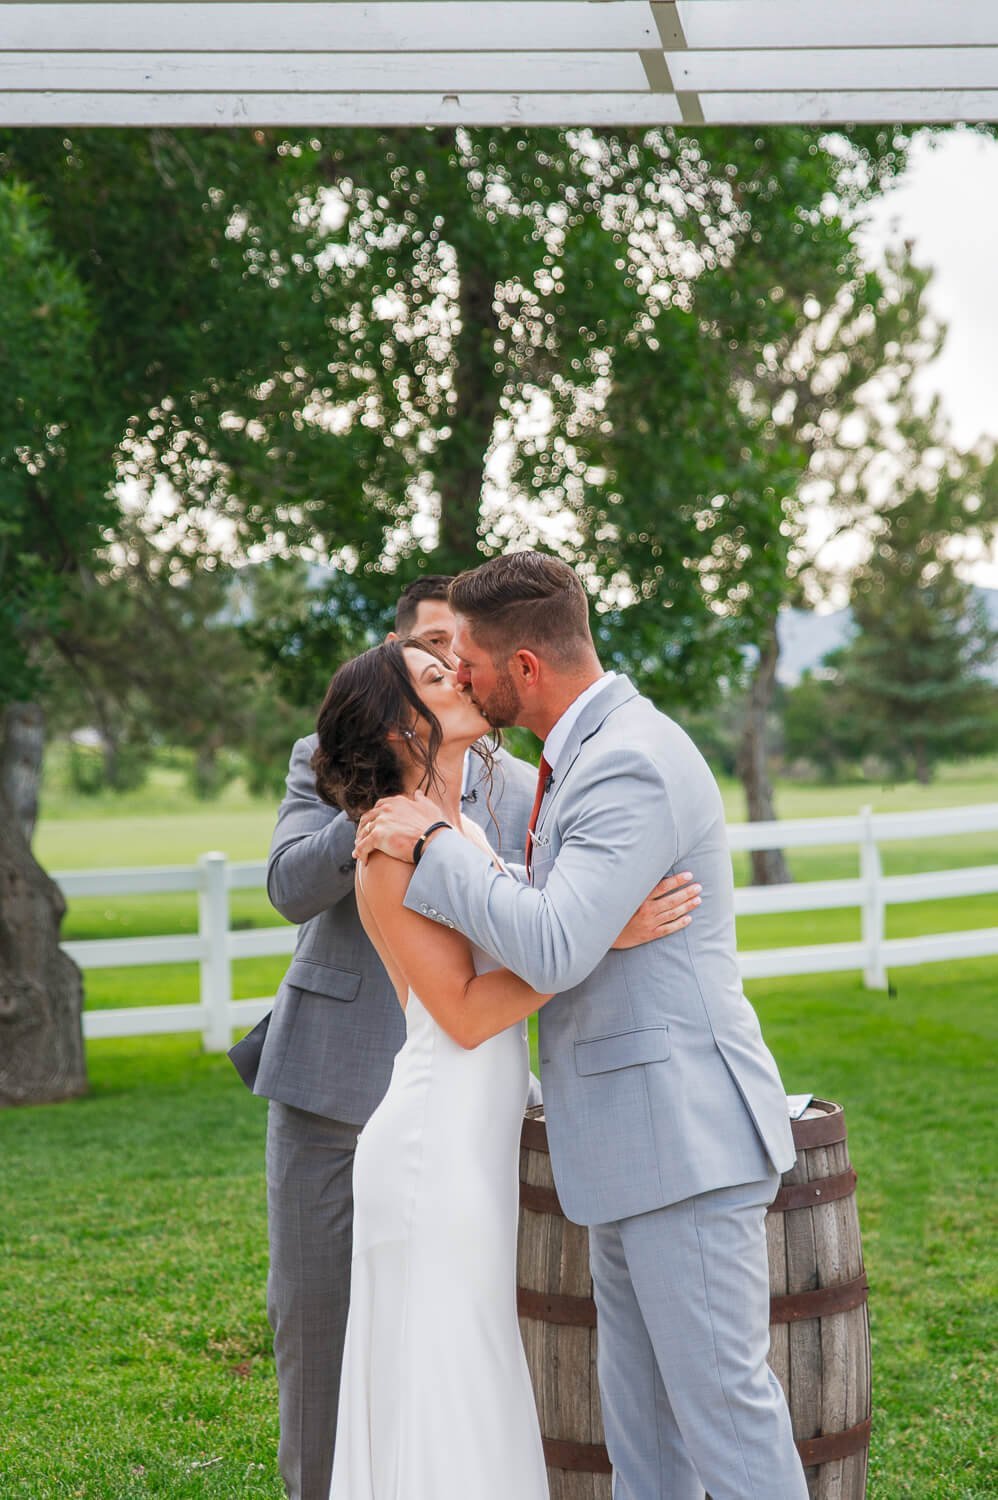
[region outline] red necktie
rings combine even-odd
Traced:
[[[551,773],[551,768],[542,753],[539,765],[537,786],[533,805],[528,825],[526,856],[526,868],[529,875],[532,860],[533,836],[537,822],[541,805]]]

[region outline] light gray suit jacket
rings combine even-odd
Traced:
[[[430,843],[410,883],[406,906],[456,927],[539,991],[556,995],[540,1012],[540,1057],[549,1142],[558,1193],[567,1216],[579,1223],[604,1223],[642,1213],[712,1189],[761,1180],[773,1169],[788,1170],[795,1157],[783,1085],[741,984],[736,957],[733,880],[720,792],[706,763],[684,731],[618,676],[584,708],[558,761],[538,819],[530,885],[521,869],[505,876],[471,843],[445,831]],[[608,951],[627,921],[661,876],[689,868],[703,887],[702,905],[682,933],[631,950]]]
[[[294,956],[278,992],[254,1075],[251,1067],[247,1080],[255,1093],[329,1118],[360,1125],[367,1121],[387,1090],[394,1059],[405,1038],[404,1016],[386,973],[361,924],[355,901],[353,848],[356,824],[346,815],[318,798],[310,760],[318,739],[313,734],[295,743],[269,857],[266,885],[271,902],[283,916],[301,925]],[[521,860],[536,781],[535,769],[500,750],[490,798],[482,764],[476,760],[462,808],[502,850]]]

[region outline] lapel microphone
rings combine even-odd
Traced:
[[[472,788],[471,790],[463,794],[462,795],[461,800],[462,804],[467,803],[477,803],[477,788]]]

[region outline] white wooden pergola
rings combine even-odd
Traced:
[[[380,0],[71,0],[0,1],[0,123],[24,125],[530,125],[827,123],[981,121],[998,119],[998,0]]]

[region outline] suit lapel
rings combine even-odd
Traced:
[[[626,676],[618,676],[588,703],[576,721],[552,771],[552,790],[543,800],[539,814],[536,832],[538,842],[542,841],[542,834],[562,786],[569,775],[585,743],[599,732],[608,718],[621,706],[639,696],[635,687]]]

